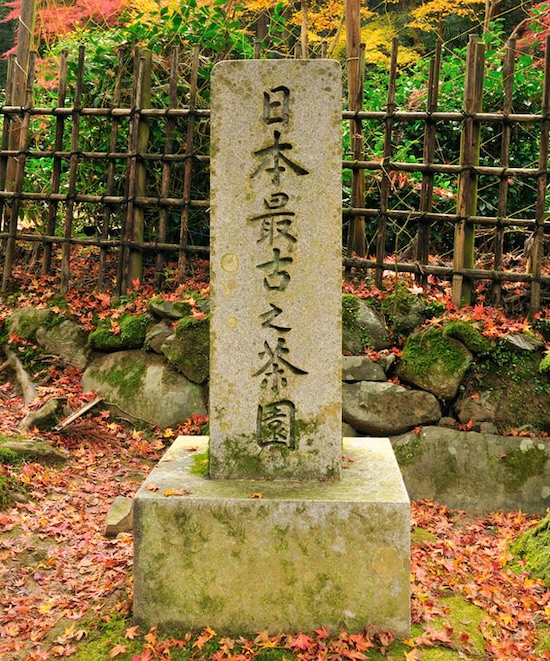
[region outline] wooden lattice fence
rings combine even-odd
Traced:
[[[199,81],[205,63],[198,49],[182,58],[177,50],[172,51],[161,101],[150,93],[155,70],[150,52],[140,50],[133,56],[120,52],[108,103],[89,104],[90,95],[84,82],[85,50],[81,46],[76,64],[74,88],[68,89],[68,54],[61,54],[55,108],[34,105],[35,56],[30,57],[24,106],[12,104],[15,61],[10,59],[4,106],[0,107],[2,126],[0,149],[0,237],[2,245],[2,292],[9,290],[17,247],[27,241],[40,246],[41,273],[51,271],[54,258],[61,261],[61,292],[66,292],[71,280],[71,245],[93,246],[99,252],[98,288],[105,288],[107,260],[116,260],[118,292],[123,292],[135,278],[141,277],[143,253],[153,256],[157,285],[161,284],[166,263],[177,260],[179,276],[183,278],[188,255],[208,255],[208,93]],[[550,227],[548,207],[548,140],[550,124],[550,49],[547,42],[541,113],[521,114],[512,112],[515,42],[508,43],[503,59],[504,103],[500,112],[483,112],[484,46],[475,36],[469,42],[463,103],[454,112],[438,111],[438,91],[442,51],[438,48],[431,63],[424,109],[401,110],[396,107],[397,43],[393,42],[386,108],[382,112],[363,109],[362,46],[348,37],[348,108],[342,119],[350,128],[349,150],[343,161],[343,171],[350,173],[349,202],[342,208],[347,237],[346,269],[372,269],[379,284],[385,270],[413,273],[421,283],[430,275],[451,279],[455,303],[467,302],[475,280],[491,280],[496,302],[503,282],[530,283],[530,313],[540,309],[549,293],[550,277],[545,272],[544,238]],[[534,126],[538,132],[539,155],[537,167],[509,165],[513,127],[523,124]],[[530,259],[524,272],[503,269],[504,234],[511,229],[529,233]],[[395,161],[393,137],[406,125],[414,125],[423,144],[421,162]],[[510,178],[530,181],[536,190],[534,202],[522,217],[509,216],[507,203]],[[442,213],[433,209],[434,183],[440,174],[458,177],[455,212]],[[454,228],[453,264],[433,264],[430,260],[433,230],[437,225]],[[436,162],[437,134],[446,123],[460,127],[460,153],[445,162]],[[492,165],[480,164],[480,133],[486,125],[499,126],[500,159]],[[414,234],[414,251],[407,261],[387,255],[389,226]],[[391,200],[400,173],[419,177],[417,203],[401,205]],[[497,213],[486,215],[478,211],[479,178],[490,178],[498,183]],[[491,258],[476,268],[474,245],[477,230],[491,228],[493,238]],[[365,127],[369,123],[383,124],[382,149],[374,158],[366,159]],[[372,173],[379,185],[377,205],[368,206],[365,188],[366,173]],[[85,236],[82,231],[95,224],[98,235]],[[131,79],[131,94],[122,84]],[[375,246],[367,259],[367,244]]]

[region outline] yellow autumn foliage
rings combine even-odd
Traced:
[[[484,5],[484,0],[429,0],[411,11],[412,20],[409,24],[410,27],[419,29],[425,32],[436,32],[441,29],[441,25],[447,17],[454,15],[475,20],[479,14],[479,7]]]

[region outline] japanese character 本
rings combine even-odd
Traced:
[[[307,170],[297,163],[289,159],[283,152],[291,150],[293,148],[290,143],[280,142],[281,133],[278,131],[274,131],[274,139],[273,144],[254,152],[254,155],[263,159],[251,176],[254,177],[264,170],[269,173],[273,173],[272,183],[278,186],[280,183],[280,175],[287,170],[286,166],[296,174],[300,176],[310,174]]]

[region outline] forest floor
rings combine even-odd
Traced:
[[[497,513],[479,517],[427,500],[411,503],[411,590],[412,630],[409,638],[395,641],[390,633],[369,631],[330,633],[322,627],[313,632],[259,632],[253,637],[228,638],[208,627],[198,633],[184,633],[179,639],[167,638],[155,629],[144,631],[132,623],[132,533],[120,533],[115,539],[103,536],[107,512],[115,496],[132,496],[177,434],[200,434],[203,419],[194,419],[175,429],[141,428],[111,418],[108,410],[97,406],[61,433],[39,432],[41,437],[67,452],[68,460],[60,465],[25,463],[15,466],[1,465],[0,477],[17,490],[17,500],[0,508],[0,658],[9,661],[36,661],[63,658],[91,661],[114,659],[133,661],[202,659],[244,661],[375,659],[418,661],[458,659],[550,660],[550,591],[529,573],[511,551],[511,543],[540,519],[519,512]],[[40,388],[41,399],[63,394],[72,410],[90,400],[94,393],[81,393],[79,371],[52,364],[48,365],[46,384]],[[93,314],[110,315],[110,295],[86,290],[88,267],[83,259],[81,275],[82,289],[70,291],[63,304],[86,326]],[[0,436],[14,435],[25,410],[14,379],[7,378],[0,387]],[[49,279],[21,275],[24,283],[16,305],[55,305],[56,287]],[[504,314],[479,303],[467,312],[487,329],[525,329],[525,320],[508,320]],[[144,288],[125,304],[141,310],[153,289]],[[199,269],[189,286],[199,291],[207,288]],[[449,290],[440,285],[440,298],[445,304]]]

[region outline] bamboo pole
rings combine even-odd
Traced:
[[[172,49],[171,56],[169,87],[169,108],[177,106],[178,65],[179,67],[179,52],[177,47]],[[172,153],[174,146],[174,135],[177,119],[170,116],[166,121],[164,151],[164,155]],[[163,161],[161,181],[161,197],[167,197],[170,189],[170,179],[172,170],[170,161]],[[168,227],[169,214],[167,207],[161,207],[159,214],[159,227],[158,234],[159,242],[166,242]],[[156,259],[155,280],[155,286],[159,289],[164,279],[164,271],[165,261],[163,252],[159,252]]]
[[[356,160],[360,160],[364,153],[364,142],[362,121],[356,117],[363,107],[363,84],[364,67],[362,62],[364,49],[361,44],[360,17],[360,0],[346,0],[345,11],[348,91],[348,106],[351,112],[350,125],[350,144],[352,156]],[[365,254],[366,247],[365,218],[355,217],[350,222],[347,238],[347,249],[348,255],[356,254],[362,258]],[[352,175],[352,189],[351,193],[352,207],[363,207],[365,198],[365,174],[360,171],[354,171]]]
[[[309,58],[308,31],[308,18],[309,0],[301,0],[301,32],[300,36],[301,52],[301,56],[304,60]]]
[[[378,223],[376,241],[376,262],[379,266],[383,263],[385,256],[386,227],[388,219],[387,215],[389,198],[391,187],[390,173],[386,166],[391,157],[392,146],[393,115],[395,108],[395,99],[397,64],[398,42],[397,38],[392,38],[392,44],[386,110],[386,114],[384,122],[384,135],[382,169],[382,174],[380,200],[380,214],[378,219]],[[381,287],[383,274],[381,269],[378,268],[375,275],[375,282],[377,287]]]
[[[16,161],[15,181],[13,187],[14,196],[9,214],[9,223],[1,290],[2,294],[6,293],[12,271],[13,263],[15,257],[17,228],[23,186],[28,143],[29,129],[31,116],[26,110],[32,103],[36,54],[33,50],[30,55],[27,69],[26,92],[23,107],[23,117],[17,134],[19,139],[19,155]]]
[[[198,81],[199,57],[200,51],[199,46],[195,45],[193,51],[192,66],[191,71],[189,93],[189,114],[187,125],[185,152],[186,159],[184,164],[183,183],[183,199],[184,205],[181,212],[180,219],[180,249],[178,257],[178,282],[182,283],[185,277],[187,236],[191,195],[191,189],[193,170],[193,150],[195,135],[195,117],[196,101]]]
[[[504,99],[503,104],[503,115],[509,114],[512,110],[515,54],[516,39],[510,39],[506,45],[503,68]],[[500,165],[504,168],[508,168],[510,161],[510,150],[512,125],[508,122],[503,122],[502,131]],[[504,243],[504,227],[500,224],[496,226],[494,248],[494,267],[497,271],[501,269]],[[508,189],[508,176],[504,175],[500,177],[497,212],[499,218],[505,218],[507,211]],[[494,301],[500,303],[502,292],[502,287],[500,282],[495,282],[492,291]]]
[[[437,110],[439,87],[439,77],[441,62],[441,42],[437,42],[435,56],[431,60],[430,65],[426,111],[430,115]],[[422,264],[428,264],[430,248],[430,233],[431,223],[425,216],[419,223],[417,236],[416,259]],[[425,123],[423,150],[423,162],[430,166],[433,162],[435,156],[436,138],[436,122],[428,118]],[[420,211],[427,213],[431,212],[433,201],[434,175],[433,171],[428,171],[423,174],[420,201]],[[424,287],[427,282],[427,277],[422,275],[420,281]]]
[[[482,111],[484,46],[478,42],[477,36],[471,35],[469,41],[467,55],[467,66],[464,97],[464,112],[466,116],[462,128],[460,156],[462,171],[460,175],[457,207],[458,215],[463,219],[467,216],[474,215],[477,208],[477,175],[470,170],[470,166],[478,164],[480,147],[480,123],[471,117],[471,113]],[[453,278],[452,300],[457,305],[465,305],[470,303],[472,291],[472,282],[461,274],[464,269],[470,269],[474,267],[475,227],[461,219],[455,228],[454,253],[454,267],[456,274]]]
[[[68,50],[62,50],[59,65],[59,76],[57,96],[58,107],[64,107],[67,88]],[[48,206],[48,217],[46,223],[46,234],[55,234],[55,230],[58,207],[58,201],[50,199]],[[58,156],[54,157],[51,182],[51,189],[52,193],[58,193],[60,186],[62,166],[62,159]],[[60,151],[63,147],[63,139],[65,118],[61,116],[56,117],[55,140],[55,150]],[[42,275],[49,273],[51,267],[52,249],[52,244],[45,244],[44,248],[42,264]]]
[[[120,48],[118,52],[117,63],[117,69],[113,99],[113,107],[120,105],[121,95],[122,79],[124,68],[124,61],[126,53],[125,49]],[[108,253],[107,248],[101,247],[100,252],[98,270],[98,280],[97,285],[100,292],[105,286],[105,279]],[[113,211],[113,206],[106,202],[103,206],[103,216],[101,230],[101,238],[104,240],[108,238],[109,232],[110,221]],[[108,162],[107,173],[106,194],[111,196],[114,191],[115,185],[116,164],[114,158]],[[120,119],[112,116],[109,146],[109,152],[115,152],[119,130]]]
[[[12,119],[10,115],[4,115],[2,130],[0,157],[0,190],[6,190],[8,157],[3,151],[9,148],[10,132],[10,126]],[[15,55],[11,54],[8,60],[5,96],[5,104],[12,104],[15,60]],[[0,199],[0,230],[6,229],[9,221],[4,216],[4,198]]]
[[[69,163],[69,175],[67,201],[65,209],[64,228],[63,234],[65,238],[70,238],[72,233],[72,225],[73,221],[79,158],[78,149],[79,151],[80,119],[79,106],[81,102],[82,94],[85,51],[84,46],[80,46],[78,56],[74,108],[72,119],[71,142],[71,155]],[[61,276],[60,290],[63,295],[68,291],[70,276],[70,243],[64,243],[62,249]]]
[[[546,36],[545,44],[544,83],[542,98],[542,111],[543,119],[541,125],[541,129],[539,153],[539,173],[537,181],[537,195],[535,211],[536,226],[534,231],[531,258],[531,267],[530,272],[532,277],[530,306],[529,310],[531,317],[541,309],[541,284],[540,280],[544,250],[544,227],[547,214],[545,210],[548,176],[549,142],[550,118],[550,36]]]

